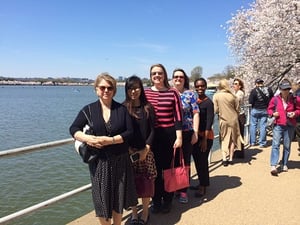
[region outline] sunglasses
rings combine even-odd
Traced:
[[[151,72],[151,75],[155,75],[155,74],[159,75],[163,75],[163,72]]]
[[[109,92],[114,90],[115,89],[111,86],[98,86],[98,87],[101,91],[105,91],[105,90],[109,91]]]
[[[184,76],[175,76],[172,78],[177,79],[184,79]]]

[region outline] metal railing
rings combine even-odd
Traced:
[[[88,184],[83,186],[55,197],[34,205],[0,218],[0,224],[2,224],[13,220],[17,218],[25,215],[37,210],[48,206],[52,204],[62,200],[73,196],[87,190],[91,188],[91,184]],[[67,139],[66,139],[55,141],[39,144],[22,147],[8,150],[0,151],[0,158],[5,157],[14,156],[31,152],[36,151],[42,150],[48,148],[69,144],[74,142],[74,138],[69,138]]]

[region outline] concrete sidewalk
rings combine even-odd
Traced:
[[[224,168],[221,164],[221,155],[220,151],[214,152],[212,156],[212,161],[210,165],[210,171],[211,183],[204,198],[194,198],[192,189],[188,191],[189,199],[189,204],[181,204],[174,198],[172,210],[169,214],[150,214],[150,218],[149,225],[235,225],[300,225],[300,157],[297,150],[297,143],[293,142],[288,166],[290,171],[279,173],[278,177],[271,176],[270,171],[270,155],[271,147],[261,149],[257,147],[248,148],[245,152],[245,159],[241,160],[235,160],[235,164]],[[93,212],[92,212],[68,224],[69,225],[98,225],[99,223]],[[129,225],[130,212],[124,211],[124,215],[122,225]],[[197,183],[194,167],[192,164],[192,185]]]

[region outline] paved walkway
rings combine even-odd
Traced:
[[[212,161],[210,167],[211,184],[204,199],[194,198],[192,189],[188,191],[189,199],[189,204],[179,204],[174,198],[172,210],[169,214],[151,214],[149,225],[255,225],[300,225],[300,157],[297,150],[297,142],[292,142],[292,150],[289,162],[289,171],[280,173],[278,177],[271,176],[269,162],[271,147],[261,149],[256,146],[246,150],[245,160],[236,160],[235,164],[224,168],[221,164],[221,155],[219,150],[212,155]],[[98,221],[95,217],[93,212],[92,212],[68,224],[69,225],[99,225]],[[129,212],[125,211],[122,225],[129,225]],[[196,184],[196,176],[193,175],[192,184]],[[193,165],[191,174],[195,174]]]

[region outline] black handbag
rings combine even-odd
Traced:
[[[75,141],[75,148],[79,155],[81,156],[84,163],[90,163],[96,160],[97,158],[97,149],[90,146],[87,143],[83,142]],[[87,126],[85,127],[84,132],[86,134],[93,135],[94,133],[93,128],[93,124],[91,120],[91,113],[90,106],[88,106],[90,118],[87,115],[85,111],[83,109],[82,111],[84,114],[88,122]]]

